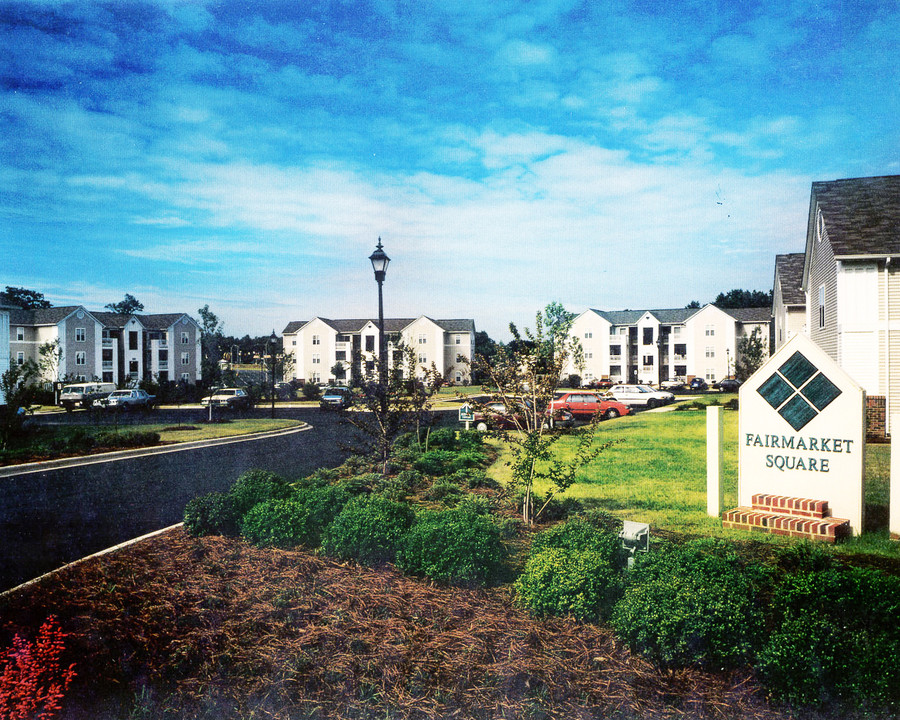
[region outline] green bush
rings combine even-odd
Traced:
[[[115,432],[111,431],[103,431],[97,433],[94,437],[93,441],[96,447],[111,448],[123,448],[144,447],[158,445],[160,441],[160,435],[156,432],[134,431]]]
[[[758,658],[757,669],[760,678],[775,698],[799,704],[889,708],[900,711],[900,628],[900,579],[871,569],[848,568],[806,571],[787,576],[774,594],[773,601],[775,628]]]
[[[464,491],[455,483],[452,480],[441,478],[434,481],[430,488],[425,494],[426,499],[439,502],[450,505],[454,505],[459,502],[464,494]]]
[[[500,530],[488,516],[471,507],[457,509],[422,512],[403,539],[397,556],[398,564],[404,572],[415,575],[421,575],[441,583],[471,585],[483,585],[499,579],[503,572],[505,552],[500,537]]]
[[[270,546],[282,548],[290,548],[303,544],[310,544],[310,539],[313,533],[310,509],[306,504],[293,499],[271,499],[254,505],[245,515],[241,523],[241,534],[251,542],[259,546]]]
[[[575,518],[563,523],[559,524],[542,531],[534,536],[530,554],[533,556],[549,549],[559,549],[571,551],[589,551],[597,553],[610,567],[621,569],[626,565],[628,554],[622,547],[617,533],[597,527],[584,518]]]
[[[232,486],[229,492],[235,509],[239,517],[242,517],[257,504],[272,499],[285,499],[292,494],[292,488],[278,475],[267,470],[254,469],[243,473]]]
[[[406,504],[392,501],[377,495],[355,497],[346,504],[341,512],[323,534],[322,545],[326,554],[339,559],[353,559],[365,564],[374,564],[394,561],[401,539],[413,522],[415,512]]]
[[[305,506],[308,511],[306,534],[302,541],[306,546],[315,547],[320,544],[323,531],[329,526],[351,498],[351,495],[343,486],[328,486],[304,488],[297,491],[291,500]]]
[[[552,547],[529,557],[522,574],[515,583],[517,602],[537,616],[556,615],[573,617],[586,620],[596,620],[607,616],[622,593],[623,580],[621,571],[614,569],[599,552],[588,550],[571,550]]]
[[[432,476],[440,476],[450,474],[454,469],[455,454],[447,450],[430,450],[417,458],[413,463],[413,468],[421,473]]]
[[[220,492],[211,493],[194,498],[187,503],[184,513],[184,526],[189,533],[195,536],[216,535],[214,534],[232,535],[237,534],[238,529],[237,516],[230,495]]]
[[[760,643],[764,624],[763,614],[757,601],[759,574],[741,564],[736,554],[722,542],[696,541],[683,546],[640,556],[630,574],[624,595],[611,616],[611,625],[634,651],[641,653],[663,666],[697,665],[711,669],[734,667],[750,660]]]

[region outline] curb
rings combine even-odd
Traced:
[[[0,599],[4,598],[34,585],[51,576],[89,560],[104,556],[142,541],[159,535],[179,527],[184,526],[181,522],[126,541],[87,556],[78,559],[7,590],[0,592]]]
[[[85,456],[19,464],[0,467],[0,479],[58,469],[96,464],[159,454],[173,453],[214,446],[245,442],[307,431],[314,427],[303,421],[299,426],[284,429],[181,443],[174,445],[156,446],[116,451]]]

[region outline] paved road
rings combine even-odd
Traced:
[[[304,476],[316,468],[340,465],[347,453],[340,447],[347,430],[337,424],[338,415],[313,408],[279,409],[278,416],[302,418],[313,427],[309,430],[288,435],[179,452],[152,455],[0,478],[0,592],[85,555],[181,521],[186,502],[200,493],[226,490],[241,473],[252,468],[266,468],[291,479]],[[73,413],[70,419],[77,422],[79,413]]]

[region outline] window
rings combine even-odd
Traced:
[[[16,364],[20,366],[24,364],[25,357],[24,356],[24,352],[20,351],[16,353]]]
[[[461,363],[465,361],[465,356],[462,354],[458,353],[456,357],[456,361],[457,363]]]
[[[85,342],[85,328],[75,328],[75,342]]]
[[[456,335],[455,338],[455,344],[459,345],[462,344],[462,336],[460,335]]]
[[[291,344],[293,345],[291,346],[296,346],[297,342],[296,339],[293,339]]]
[[[345,334],[338,334],[336,337],[336,342],[340,343],[343,342],[349,342],[350,340],[350,336]]]
[[[316,346],[321,344],[320,336],[318,335],[313,335],[312,338],[312,345]]]
[[[585,353],[585,358],[587,359],[591,359],[593,358],[593,354],[591,353]]]
[[[715,336],[715,326],[713,325],[706,325],[705,328],[705,334],[708,338],[709,337]]]
[[[680,337],[682,329],[682,327],[680,326],[675,326],[673,329],[673,333],[676,337]]]
[[[372,373],[374,370],[375,365],[374,361],[368,360],[365,364],[365,368],[367,373]]]
[[[825,328],[825,285],[820,285],[818,293],[818,301],[819,305],[818,310],[818,328]]]
[[[683,378],[687,374],[685,365],[675,365],[675,375]]]
[[[418,344],[426,344],[427,342],[427,336],[424,334],[419,334],[418,339]]]
[[[374,352],[375,340],[374,336],[365,336],[365,348],[366,352]]]
[[[610,348],[610,355],[616,357],[620,356],[621,354],[621,346],[619,345],[611,345]]]
[[[709,367],[706,371],[705,379],[711,382],[715,382],[716,378],[714,369],[709,369]]]
[[[137,360],[133,359],[129,361],[129,374],[134,377],[137,377],[139,369],[139,364]]]
[[[610,372],[611,376],[616,377],[621,377],[621,365],[610,365]]]
[[[86,382],[87,380],[87,376],[83,374],[80,374],[76,376],[77,381],[82,382]]]
[[[610,326],[610,335],[616,335],[617,333],[617,328],[614,326]]]
[[[419,353],[418,356],[418,362],[421,364],[426,364],[427,362],[427,357],[425,353]]]
[[[587,332],[584,334],[584,338],[587,339],[592,339],[592,332]]]
[[[686,344],[674,344],[674,355],[682,357],[686,356]]]
[[[314,383],[320,383],[321,381],[321,377],[320,373],[316,372],[313,372],[312,375],[311,381]]]
[[[619,335],[623,335],[623,336],[628,334],[628,328],[626,327],[623,327],[619,328]]]
[[[643,330],[643,345],[649,345],[653,344],[653,327],[644,327]]]
[[[75,366],[82,365],[86,365],[86,353],[83,351],[75,351]]]
[[[188,365],[190,360],[190,356],[189,352],[182,352],[181,355],[181,364],[184,365]]]
[[[186,383],[190,381],[190,374],[188,373],[181,373],[181,381]]]
[[[312,364],[320,364],[320,355],[318,354],[313,354],[312,357]]]
[[[128,350],[138,350],[138,331],[129,331],[128,336]]]
[[[346,353],[345,349],[340,351],[336,351],[335,354],[335,360],[338,361],[346,361]]]
[[[458,384],[463,382],[463,377],[461,372],[457,371],[455,374],[455,382]]]
[[[654,357],[651,355],[647,355],[643,356],[643,365],[648,366],[652,366],[654,363]]]
[[[189,344],[189,336],[187,332],[181,332],[181,343],[182,345]]]
[[[714,346],[706,346],[705,351],[705,357],[708,358],[714,358],[715,356],[715,350]]]
[[[25,339],[25,327],[16,327],[16,340],[19,342],[23,342]]]

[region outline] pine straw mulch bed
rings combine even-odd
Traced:
[[[44,618],[54,613],[67,633],[67,652],[79,673],[63,705],[62,718],[164,717],[183,718],[609,718],[776,718],[789,716],[766,704],[750,673],[713,674],[691,669],[663,672],[631,653],[603,627],[561,619],[536,620],[514,606],[508,588],[477,590],[438,587],[403,576],[390,567],[376,570],[328,561],[307,552],[259,549],[231,537],[193,538],[179,528],[111,554],[86,561],[0,600],[0,647],[8,647],[15,631],[33,637]]]

